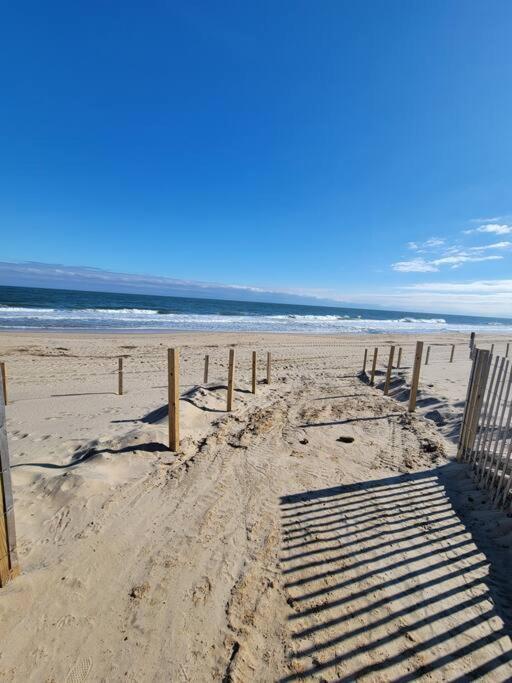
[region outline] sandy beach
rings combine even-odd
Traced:
[[[416,337],[405,335],[346,336],[230,333],[129,334],[1,333],[0,359],[6,363],[8,384],[7,420],[21,575],[0,592],[0,680],[64,682],[94,681],[413,681],[512,680],[510,573],[512,521],[506,513],[493,508],[484,491],[475,487],[467,467],[453,461],[470,369],[467,334],[427,335],[422,340],[431,346],[429,364],[422,366],[417,412],[407,413],[407,399]],[[168,451],[167,396],[167,348],[180,348],[180,409],[181,445],[177,454]],[[403,347],[401,369],[394,369],[389,397],[383,396],[382,385],[390,344]],[[225,412],[228,350],[236,350],[234,411]],[[368,371],[374,346],[380,348],[375,387],[361,377],[364,349],[369,348]],[[478,344],[504,354],[507,338],[480,336]],[[251,394],[251,352],[258,356],[257,394]],[[125,393],[118,395],[117,363],[123,356]],[[272,382],[266,385],[266,352],[272,353]],[[203,385],[204,354],[209,354],[209,382]]]

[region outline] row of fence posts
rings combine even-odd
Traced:
[[[470,357],[472,360],[475,353],[477,349],[476,342],[476,336],[474,332],[471,334],[469,346],[470,350]],[[510,347],[511,342],[507,340],[504,357],[507,358],[509,357]],[[489,351],[492,356],[495,350],[495,343],[492,343]]]
[[[417,341],[416,346],[408,408],[409,412],[414,412],[416,408],[417,397],[424,343],[421,341]],[[384,395],[388,395],[391,382],[396,345],[390,346],[384,385]],[[373,354],[370,376],[370,385],[374,387],[379,348],[375,346]],[[368,358],[368,349],[365,348],[363,362],[363,374],[366,375],[366,369]],[[402,347],[399,347],[396,368],[399,369],[401,365],[402,355]]]
[[[178,450],[180,441],[179,434],[179,348],[168,349],[168,410],[169,432],[169,449],[174,452]],[[235,383],[235,348],[229,349],[227,390],[226,401],[226,411],[231,413],[233,406]],[[257,379],[257,353],[253,350],[251,358],[251,393],[256,395]],[[271,384],[272,364],[272,357],[271,352],[267,352],[266,375],[266,385]],[[209,374],[209,355],[205,354],[204,364],[203,382],[207,385]]]
[[[6,428],[5,407],[7,400],[7,387],[5,369],[5,364],[1,361],[0,368],[3,389],[0,393],[0,500],[1,504],[0,525],[0,588],[4,587],[7,583],[18,575],[20,571],[16,547],[16,540],[11,475]],[[171,348],[168,352],[168,406],[169,446],[170,450],[175,452],[179,449],[180,437],[179,404],[180,395],[179,382],[179,349]],[[232,347],[229,351],[227,398],[226,409],[232,411],[235,381],[235,351]],[[251,366],[251,391],[255,395],[257,383],[257,355],[253,350]],[[123,395],[123,358],[118,358],[118,394]],[[267,357],[266,380],[267,384],[271,384],[271,369],[272,357],[269,351]],[[204,383],[208,383],[209,356],[205,355]]]

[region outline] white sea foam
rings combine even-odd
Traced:
[[[447,331],[488,331],[491,323],[494,332],[512,333],[512,325],[499,325],[493,321],[488,324],[454,324],[437,317],[398,317],[390,319],[363,318],[358,314],[353,316],[329,314],[295,315],[286,314],[270,315],[234,315],[160,312],[156,309],[145,309],[127,308],[117,309],[107,308],[75,309],[31,308],[3,306],[0,310],[0,328],[55,328],[104,329],[189,330],[299,332],[340,334],[385,333],[397,332],[406,333],[423,333]]]

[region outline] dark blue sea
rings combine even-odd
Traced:
[[[0,286],[0,329],[43,329],[173,331],[255,331],[345,334],[395,332],[406,333],[456,331],[466,332],[473,331],[511,334],[512,330],[512,319],[493,318],[421,313],[416,312],[268,303],[178,297],[78,291],[69,290]]]

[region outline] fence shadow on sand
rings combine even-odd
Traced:
[[[290,674],[281,681],[295,681],[326,676],[329,680],[346,681],[362,680],[411,681],[424,677],[435,680],[468,681],[491,675],[493,681],[512,680],[510,548],[495,541],[498,534],[510,544],[512,521],[501,512],[492,510],[485,493],[475,489],[465,466],[452,464],[432,470],[286,496],[281,499],[283,541],[282,568],[291,611],[289,616],[291,639]]]

